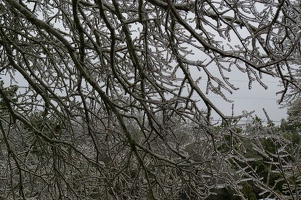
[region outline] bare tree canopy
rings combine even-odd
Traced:
[[[246,159],[246,147],[251,149],[271,165],[270,172],[277,169],[286,187],[287,194],[298,200],[298,192],[292,188],[286,175],[295,172],[294,164],[284,168],[285,163],[293,162],[289,154],[289,141],[275,133],[273,127],[253,126],[249,133],[241,133],[241,129],[234,126],[242,116],[227,116],[207,96],[211,93],[219,95],[228,101],[227,96],[239,88],[229,78],[233,70],[248,80],[250,90],[254,81],[266,88],[261,75],[274,76],[283,87],[281,102],[292,88],[295,95],[300,91],[300,85],[295,78],[300,62],[300,36],[301,16],[299,3],[287,0],[271,1],[193,0],[137,0],[133,1],[117,0],[71,0],[28,1],[0,0],[0,61],[1,77],[11,81],[11,86],[0,85],[0,198],[23,199],[199,199],[212,198],[217,190],[227,188],[237,199],[252,199],[245,194],[248,181],[252,180],[259,194],[281,198],[283,194],[276,190],[277,183],[273,184],[251,164],[258,156]],[[211,113],[216,113],[222,118],[223,124],[216,128],[211,121]],[[268,138],[268,144],[276,148],[268,149],[262,138]]]

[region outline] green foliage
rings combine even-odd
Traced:
[[[62,127],[62,125],[60,121],[54,117],[53,116],[49,117],[45,116],[43,111],[37,111],[39,112],[34,112],[31,114],[30,114],[29,118],[32,126],[26,126],[24,127],[27,131],[32,132],[34,128],[47,136],[51,138],[55,137],[61,131]]]
[[[287,113],[288,115],[287,121],[282,125],[286,126],[284,127],[292,131],[296,131],[300,133],[301,129],[301,99],[299,98],[296,99],[288,105]]]
[[[274,141],[272,140],[274,139],[268,138],[264,139],[262,139],[262,144],[266,152],[272,153],[275,154],[277,150],[277,147]]]
[[[25,146],[31,149],[31,152],[38,156],[46,155],[48,154],[54,149],[50,148],[49,143],[46,142],[44,137],[46,137],[50,139],[60,139],[62,132],[62,124],[59,120],[52,116],[48,117],[45,115],[43,111],[38,111],[30,114],[28,118],[31,123],[30,127],[27,125],[23,125],[24,130],[23,134],[23,138],[24,136],[26,142]],[[37,135],[36,131],[40,132]]]
[[[256,193],[255,195],[254,190],[250,184],[246,182],[242,183],[242,193],[243,193],[245,198],[249,200],[257,200]]]
[[[11,85],[7,87],[4,87],[4,83],[3,80],[0,80],[0,88],[2,92],[0,94],[0,112],[2,112],[6,110],[7,108],[7,103],[9,103],[4,100],[7,99],[12,102],[17,102],[16,91],[17,93],[18,87],[17,85]],[[2,93],[4,94],[1,94]]]
[[[246,127],[244,133],[248,136],[238,140],[247,151],[243,154],[245,159],[235,159],[238,157],[235,157],[231,163],[232,167],[235,171],[241,169],[249,174],[253,174],[255,179],[256,178],[260,177],[262,183],[266,184],[268,187],[273,188],[273,192],[277,193],[280,195],[285,195],[284,185],[288,184],[295,188],[296,184],[295,178],[298,173],[293,172],[295,166],[299,163],[296,159],[300,157],[299,152],[300,140],[301,142],[300,133],[298,127],[291,124],[286,120],[282,120],[281,126],[276,126],[271,124],[265,125],[262,124],[262,120],[257,117]],[[251,181],[242,182],[242,192],[246,199],[259,199],[258,192],[260,189]],[[225,135],[223,144],[219,146],[219,150],[227,150],[230,137]],[[236,147],[237,139],[233,139],[233,149],[238,151],[240,150]],[[289,184],[285,181],[288,180]]]
[[[223,139],[221,143],[220,144],[217,149],[221,152],[229,152],[231,149],[231,137],[230,135],[226,135],[226,133],[223,137]]]
[[[279,131],[283,132],[284,137],[292,142],[293,147],[298,147],[300,143],[301,139],[300,131],[300,127],[297,125],[290,123],[289,119],[287,120],[282,119],[281,123],[279,127]]]

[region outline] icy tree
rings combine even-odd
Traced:
[[[3,78],[18,85],[17,101],[11,99],[4,88],[0,87],[1,102],[7,111],[1,114],[0,126],[1,136],[0,194],[3,198],[24,199],[34,198],[41,199],[203,199],[214,196],[220,189],[230,191],[240,199],[248,198],[245,183],[252,180],[258,185],[259,193],[277,196],[277,191],[261,178],[257,171],[235,163],[239,160],[246,162],[244,155],[245,138],[251,138],[253,147],[263,154],[260,126],[252,130],[254,134],[245,134],[235,126],[242,116],[228,116],[221,111],[221,105],[214,105],[208,96],[211,92],[226,99],[237,88],[229,77],[235,70],[248,81],[250,90],[255,81],[266,87],[261,75],[273,76],[283,84],[283,98],[290,87],[298,88],[291,73],[296,67],[295,59],[300,56],[300,14],[297,7],[288,0],[266,1],[152,0],[145,1],[101,0],[92,1],[78,0],[21,1],[0,0],[0,30],[1,74]],[[216,128],[210,119],[213,112],[222,118],[222,125]],[[286,145],[285,140],[280,139],[280,146]],[[275,150],[272,155],[282,155]]]

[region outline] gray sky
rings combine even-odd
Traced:
[[[248,87],[248,81],[246,77],[242,74],[236,74],[238,78],[234,77],[231,82],[241,89],[234,91],[232,95],[226,95],[229,99],[234,101],[234,114],[238,115],[241,114],[244,110],[249,111],[256,111],[253,115],[257,114],[256,115],[266,121],[266,117],[263,111],[263,107],[265,109],[269,117],[275,124],[279,124],[279,122],[282,118],[286,119],[286,108],[280,108],[283,107],[276,102],[281,98],[280,94],[276,95],[276,93],[282,90],[277,79],[270,77],[265,77],[263,81],[268,87],[268,89],[263,88],[258,82],[253,82],[251,91]],[[232,103],[225,102],[222,98],[212,94],[209,94],[208,97],[223,111],[230,116],[232,112]]]

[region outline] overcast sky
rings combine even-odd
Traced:
[[[248,87],[248,81],[246,77],[242,74],[236,74],[237,78],[234,76],[232,79],[231,83],[235,84],[235,86],[241,88],[235,92],[234,90],[232,95],[226,95],[229,99],[234,101],[234,114],[239,115],[245,110],[248,111],[255,111],[254,115],[256,115],[266,121],[266,118],[263,109],[264,108],[269,116],[269,117],[275,124],[279,124],[280,120],[287,117],[285,108],[279,108],[284,107],[277,103],[281,96],[275,94],[283,89],[279,85],[278,80],[272,77],[265,77],[263,81],[268,87],[268,89],[263,88],[258,82],[253,82],[251,91]],[[208,97],[223,111],[230,116],[232,112],[232,103],[225,102],[222,98],[212,94],[209,94]],[[217,116],[214,117],[217,118]]]

